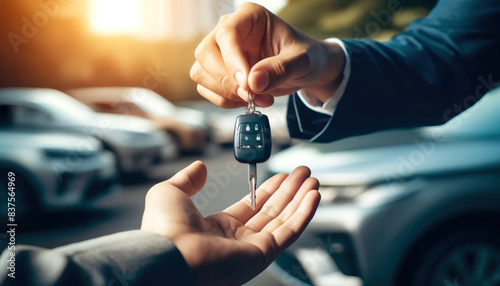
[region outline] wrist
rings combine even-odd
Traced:
[[[302,88],[303,90],[323,103],[327,101],[339,86],[343,78],[343,72],[346,60],[345,58],[345,54],[341,46],[337,42],[318,41],[319,47],[320,61],[321,65],[319,70],[321,71],[319,77],[314,82]]]

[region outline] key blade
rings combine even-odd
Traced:
[[[250,163],[249,166],[249,186],[250,194],[251,206],[252,210],[255,210],[256,206],[256,188],[257,174],[256,170],[257,168],[255,163]]]

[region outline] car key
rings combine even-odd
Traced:
[[[234,155],[237,161],[249,164],[249,184],[251,204],[252,210],[255,210],[257,175],[257,163],[261,163],[266,161],[270,157],[272,145],[271,132],[268,117],[260,112],[255,110],[255,106],[249,90],[248,94],[249,98],[248,109],[244,114],[239,116],[236,118],[233,141]]]

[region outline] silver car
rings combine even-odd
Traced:
[[[50,210],[80,205],[99,197],[111,191],[118,182],[114,156],[111,152],[103,149],[101,142],[94,138],[74,133],[57,131],[27,130],[12,128],[1,128],[0,133],[0,184],[6,189],[0,193],[1,208],[0,216],[4,222],[7,215],[7,197],[14,197],[10,200],[15,206],[15,213],[17,218],[25,217],[29,213],[40,210]]]
[[[88,137],[93,137],[102,141],[104,147],[115,154],[118,162],[118,166],[121,173],[146,173],[150,167],[175,157],[175,147],[170,137],[157,129],[152,123],[147,120],[130,116],[98,113],[66,94],[53,89],[35,88],[2,88],[0,92],[0,113],[3,113],[9,126],[23,127],[35,129],[44,129],[71,130],[76,131]]]
[[[500,285],[500,111],[500,89],[489,93],[474,106],[445,125],[408,131],[393,131],[347,139],[326,145],[307,144],[293,147],[273,156],[268,165],[269,173],[288,172],[296,165],[308,165],[321,184],[322,202],[310,225],[296,243],[277,259],[269,270],[284,283],[291,285],[441,285]],[[392,139],[383,141],[384,137],[396,138],[397,142]]]

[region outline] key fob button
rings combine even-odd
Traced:
[[[270,156],[272,146],[271,137],[271,132],[268,117],[265,115],[258,113],[254,113],[250,114],[246,114],[237,116],[234,133],[234,154],[237,161],[244,163],[260,163],[266,161]]]
[[[254,139],[252,135],[253,134],[242,134],[240,143],[240,147],[245,148],[251,148],[254,144]]]

